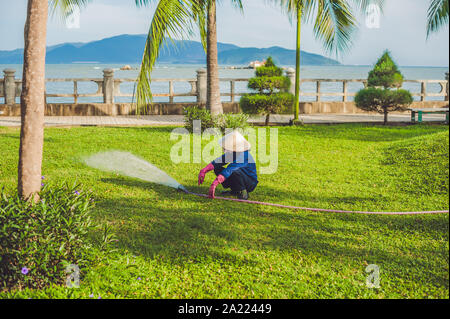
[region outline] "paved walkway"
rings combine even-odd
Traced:
[[[115,117],[109,116],[73,116],[61,117],[57,116],[51,117],[45,117],[45,126],[49,127],[54,126],[58,127],[77,126],[154,126],[177,125],[183,125],[183,116],[177,115],[156,115],[154,116],[119,116]],[[383,115],[352,114],[310,114],[301,116],[305,124],[327,124],[350,123],[371,123],[383,121]],[[0,126],[15,127],[20,127],[20,117],[4,117],[0,116]],[[293,117],[290,115],[273,115],[271,118],[271,123],[284,124],[288,123]],[[403,122],[410,123],[411,119],[409,114],[403,115],[393,114],[389,116],[389,122]],[[445,120],[445,115],[431,114],[424,116],[424,121],[428,122]],[[251,118],[249,122],[264,122],[264,117],[257,116]]]

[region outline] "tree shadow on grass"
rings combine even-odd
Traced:
[[[237,241],[237,235],[231,227],[226,227],[210,214],[206,214],[184,208],[163,208],[157,205],[153,205],[151,201],[141,202],[126,198],[122,198],[111,202],[108,198],[109,203],[105,205],[100,202],[97,206],[103,210],[110,210],[112,206],[118,207],[119,214],[114,213],[114,221],[119,223],[115,228],[119,241],[119,248],[127,250],[134,254],[154,258],[161,258],[172,263],[182,265],[189,260],[220,260],[234,264],[253,264],[254,262],[222,250],[226,242],[231,243]]]
[[[123,197],[113,198],[101,197],[97,205],[101,212],[113,225],[119,239],[119,248],[135,254],[162,261],[166,263],[181,266],[189,262],[202,263],[217,262],[238,267],[260,267],[263,260],[252,257],[252,253],[246,255],[243,251],[252,251],[256,253],[280,254],[280,260],[299,253],[309,264],[320,263],[322,268],[339,273],[341,268],[348,272],[352,268],[363,273],[366,266],[371,263],[378,264],[386,275],[396,282],[396,277],[405,282],[413,281],[440,287],[449,287],[443,270],[448,269],[448,247],[437,248],[435,240],[440,241],[449,232],[440,226],[434,239],[427,232],[437,231],[433,227],[443,220],[423,218],[419,227],[413,217],[339,215],[318,213],[312,213],[231,202],[213,201],[193,196],[189,196],[166,187],[125,178],[104,178],[102,182],[148,191],[150,199]],[[398,237],[408,241],[408,248],[404,248],[398,241],[390,242],[388,237],[394,232],[398,233]],[[419,240],[421,232],[425,241],[431,240],[429,245]]]
[[[325,126],[321,125],[311,125],[300,127],[294,127],[280,128],[280,137],[287,137],[291,136],[295,138],[302,137],[350,140],[370,142],[370,141],[377,142],[397,141],[441,132],[449,128],[446,126],[426,125],[416,126],[382,126],[374,124],[361,124],[356,123],[350,124],[329,125]],[[108,127],[108,129],[112,129],[118,132],[125,131],[128,133],[129,131],[154,133],[169,134],[178,126],[163,126],[161,127]]]
[[[283,131],[279,136],[290,136],[297,137],[300,135],[304,137],[349,140],[368,142],[385,142],[402,140],[438,133],[443,131],[447,128],[433,125],[415,126],[390,126],[386,127],[377,125],[367,124],[347,124],[343,125],[319,126],[312,125]]]
[[[426,272],[427,266],[427,256],[442,252],[428,251],[423,258],[420,244],[406,252],[385,240],[386,231],[397,232],[399,237],[412,239],[420,232],[425,233],[424,238],[429,238],[427,232],[436,232],[435,225],[443,220],[423,218],[419,227],[414,218],[406,217],[341,215],[317,213],[309,213],[263,206],[215,201],[207,202],[207,199],[190,196],[156,185],[129,179],[103,179],[102,182],[138,188],[148,191],[164,199],[163,203],[155,202],[154,198],[148,200],[123,197],[114,200],[102,198],[97,206],[104,212],[111,211],[111,218],[118,224],[116,228],[120,241],[120,248],[152,258],[161,258],[175,264],[182,264],[189,260],[218,260],[235,265],[252,265],[258,262],[241,254],[233,254],[232,248],[261,251],[300,251],[305,255],[323,258],[329,261],[340,260],[352,264],[355,260],[382,263],[386,268],[399,269],[414,264]],[[442,277],[431,273],[426,276],[432,281],[442,286]],[[440,227],[432,240],[440,240],[446,229]],[[174,203],[171,208],[167,203]]]
[[[0,134],[0,138],[7,138],[16,140],[20,140],[20,134],[13,134],[8,133],[4,134]],[[53,138],[49,137],[44,137],[44,143],[50,143],[56,141]]]

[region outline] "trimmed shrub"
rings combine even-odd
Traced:
[[[40,193],[40,201],[36,204],[22,200],[18,195],[8,196],[2,188],[0,192],[0,290],[7,290],[29,288],[41,288],[51,284],[61,284],[65,282],[67,276],[65,272],[67,265],[76,265],[82,273],[93,260],[93,254],[88,238],[88,234],[94,227],[91,221],[90,213],[94,205],[90,192],[83,191],[80,185],[75,184],[53,188],[46,185]]]
[[[249,88],[257,91],[261,94],[272,94],[275,92],[288,90],[291,84],[290,79],[284,76],[276,76],[270,77],[264,76],[262,77],[256,77],[249,80],[248,86]]]
[[[260,114],[266,116],[265,124],[268,125],[270,121],[270,115],[272,114],[283,113],[292,108],[294,101],[294,96],[287,92],[291,85],[290,79],[286,76],[282,76],[283,72],[281,68],[276,67],[271,57],[269,57],[266,62],[265,66],[256,69],[256,77],[249,80],[248,87],[258,93],[246,94],[241,97],[240,104],[242,111],[249,114]]]
[[[413,98],[410,92],[403,89],[399,89],[403,83],[403,77],[398,68],[390,56],[389,52],[386,51],[378,61],[373,70],[369,73],[368,82],[368,87],[359,91],[355,97],[355,103],[357,107],[366,111],[373,111],[384,114],[384,124],[386,125],[388,121],[388,113],[395,111],[404,111],[413,102]]]
[[[270,122],[270,114],[277,114],[284,113],[292,108],[294,100],[294,96],[289,93],[278,93],[276,94],[269,95],[249,94],[243,95],[240,102],[243,112],[250,114],[260,114],[266,116],[266,125]]]
[[[405,109],[405,105],[409,105],[414,101],[409,91],[402,89],[396,90],[392,90],[379,88],[369,87],[368,89],[362,90],[357,94],[355,98],[355,102],[361,110],[370,111],[377,111],[380,113],[384,113],[384,108],[389,106],[389,111],[401,111]]]
[[[266,61],[264,65],[266,67],[276,67],[276,65],[272,57],[270,56],[269,56]]]
[[[275,67],[270,67],[265,66],[257,68],[256,72],[256,76],[259,77],[276,77],[284,75],[282,69]]]
[[[388,51],[385,51],[374,67],[374,69],[369,72],[368,81],[368,86],[371,87],[398,88],[402,87],[403,82],[403,76],[395,63],[392,59]]]

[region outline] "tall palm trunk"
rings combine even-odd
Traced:
[[[294,120],[297,121],[299,120],[299,115],[300,93],[300,75],[301,53],[301,23],[302,11],[299,4],[298,6],[297,4],[297,40],[296,45],[297,43],[296,50],[296,81],[295,85],[296,85],[295,89],[294,112],[295,112],[294,116]]]
[[[36,202],[39,198],[37,194],[40,190],[41,186],[41,170],[43,151],[45,93],[45,69],[46,41],[48,10],[48,0],[28,0],[27,18],[24,31],[25,38],[25,42],[23,72],[23,81],[21,99],[21,128],[19,158],[18,177],[18,191],[21,197],[27,200],[34,196]]]
[[[207,73],[208,77],[207,81],[207,109],[209,109],[213,115],[222,114],[223,110],[221,102],[220,92],[219,71],[218,59],[217,36],[216,11],[216,0],[210,0],[208,5],[207,28]]]
[[[384,109],[383,107],[384,119],[384,125],[387,125],[388,121],[388,111],[386,107]]]

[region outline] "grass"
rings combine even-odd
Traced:
[[[204,186],[197,186],[197,173],[205,164],[175,164],[170,161],[170,149],[175,142],[168,140],[172,128],[46,128],[43,173],[50,181],[77,180],[95,192],[97,204],[93,218],[98,222],[110,225],[118,237],[117,251],[86,273],[79,289],[73,290],[57,286],[37,291],[28,290],[3,293],[4,298],[196,298],[449,298],[449,215],[407,216],[374,216],[313,213],[200,198],[188,196],[169,188],[94,170],[84,166],[79,160],[81,156],[111,149],[125,150],[144,158],[165,171],[192,190],[205,193],[213,177],[209,173]],[[250,199],[299,206],[351,210],[386,211],[448,210],[448,155],[449,127],[424,125],[401,127],[385,127],[350,124],[348,125],[291,127],[279,128],[279,166],[276,175],[260,175],[260,183]],[[19,129],[0,128],[0,183],[13,193],[16,184],[19,138]],[[366,288],[366,266],[373,263],[380,267],[380,289]]]

